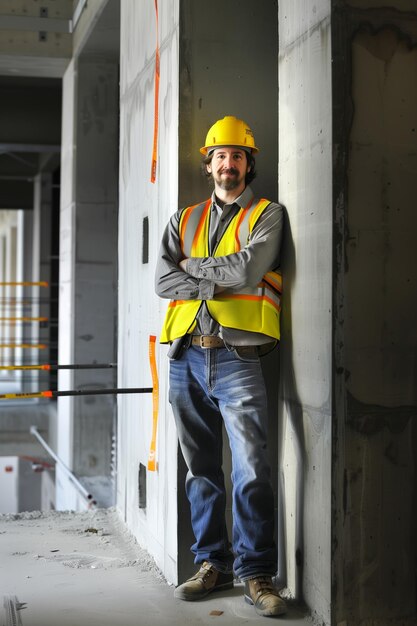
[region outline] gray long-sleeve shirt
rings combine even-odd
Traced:
[[[283,221],[283,210],[279,204],[271,202],[263,212],[252,231],[248,244],[237,253],[219,257],[191,258],[187,260],[185,273],[178,265],[183,258],[179,237],[179,222],[182,210],[177,211],[170,219],[163,236],[156,269],[155,284],[156,293],[163,298],[182,300],[209,300],[213,298],[216,286],[238,291],[244,286],[256,286],[267,272],[279,266]],[[272,341],[271,337],[258,333],[222,327],[211,317],[204,301],[197,318],[197,325],[193,334],[220,335],[228,345],[260,345]],[[227,227],[240,208],[246,207],[253,196],[252,188],[246,187],[242,194],[231,204],[219,205],[213,192],[210,218],[209,249],[211,253]]]

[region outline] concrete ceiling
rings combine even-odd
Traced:
[[[13,76],[61,77],[72,55],[72,35],[70,31],[70,21],[73,15],[73,0],[43,0],[39,2],[32,0],[0,0],[0,75]]]

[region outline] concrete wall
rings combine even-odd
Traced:
[[[331,443],[332,379],[331,347],[332,299],[332,146],[330,2],[326,0],[316,2],[281,0],[279,4],[279,196],[288,213],[283,263],[284,293],[281,376],[283,424],[280,439],[280,474],[282,482],[282,522],[281,533],[287,541],[285,558],[281,558],[280,567],[286,577],[288,586],[296,596],[303,597],[316,615],[326,624],[330,624]]]
[[[177,209],[178,189],[178,70],[179,46],[179,4],[177,0],[159,4],[159,38],[161,58],[161,70],[159,120],[159,152],[156,184],[150,183],[154,118],[154,81],[156,34],[155,4],[124,0],[121,5],[120,128],[119,303],[118,383],[120,387],[144,387],[152,385],[148,356],[149,335],[159,335],[164,308],[154,293],[154,270],[162,231],[171,214]],[[147,472],[146,486],[147,502],[139,507],[139,467],[146,468],[152,427],[152,404],[150,395],[120,396],[118,400],[119,427],[117,503],[127,523],[139,541],[153,555],[169,581],[177,582],[177,512],[176,493],[177,453],[176,432],[167,401],[167,370],[166,349],[157,347],[157,357],[160,380],[160,397],[156,472]],[[142,263],[143,237],[143,224],[146,217],[149,221],[149,263]]]
[[[417,450],[415,365],[416,339],[415,329],[417,256],[414,235],[416,231],[417,156],[417,26],[415,18],[415,3],[401,2],[393,9],[380,2],[341,2],[335,14],[333,38],[335,89],[335,159],[336,254],[335,382],[334,483],[339,496],[335,499],[333,572],[334,620],[352,624],[414,623],[417,615],[415,518],[416,514],[416,454]]]

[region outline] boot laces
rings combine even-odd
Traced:
[[[205,582],[209,577],[215,573],[215,569],[213,565],[210,563],[205,561],[195,576],[194,579],[201,579]]]
[[[265,593],[274,593],[275,591],[270,578],[266,577],[259,577],[254,580],[254,584],[255,590],[258,596]]]

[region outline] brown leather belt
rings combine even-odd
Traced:
[[[202,348],[220,348],[225,347],[224,341],[220,337],[216,336],[208,335],[192,335],[191,344],[196,345]]]

